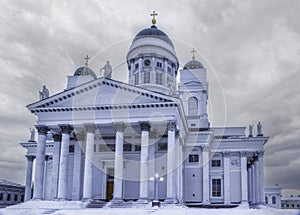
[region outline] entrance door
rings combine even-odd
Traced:
[[[107,176],[106,191],[106,201],[110,201],[113,197],[114,183],[114,168],[107,168]]]
[[[106,201],[110,201],[113,197],[113,192],[114,182],[110,181],[107,181],[106,196]]]

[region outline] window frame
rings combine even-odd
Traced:
[[[190,98],[189,96],[188,103],[188,115],[191,116],[198,116],[199,114],[199,99],[195,96],[191,96]]]
[[[199,154],[189,154],[189,163],[199,163]]]
[[[223,180],[221,176],[219,177],[212,177],[210,181],[210,192],[211,190],[210,194],[211,198],[223,198]],[[219,180],[220,182],[220,191],[219,189],[220,195],[218,196],[214,196],[214,192],[213,187],[214,189],[213,181],[215,180]],[[217,190],[216,192],[218,192]]]

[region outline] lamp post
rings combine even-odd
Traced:
[[[154,181],[154,200],[152,202],[152,207],[156,206],[160,207],[160,202],[158,198],[158,183],[156,182],[161,182],[165,179],[162,177],[160,177],[158,173],[155,173],[154,177],[151,177],[150,180],[153,181]]]

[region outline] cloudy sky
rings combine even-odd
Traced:
[[[127,51],[132,39],[139,30],[150,26],[150,13],[154,10],[158,11],[157,26],[168,34],[175,44],[181,66],[191,58],[190,51],[193,46],[198,52],[196,56],[208,69],[208,76],[210,84],[210,99],[214,110],[211,119],[213,126],[225,125],[223,119],[226,115],[226,126],[246,126],[262,121],[264,135],[272,137],[265,147],[265,177],[266,185],[280,184],[284,189],[284,194],[300,194],[300,108],[300,25],[299,20],[300,2],[296,0],[261,0],[257,1],[243,0],[187,0],[183,1],[163,0],[108,1],[96,0],[87,1],[81,0],[39,0],[1,0],[0,5],[0,129],[1,145],[0,168],[0,178],[24,184],[26,164],[25,151],[18,143],[29,139],[29,128],[34,126],[36,118],[24,107],[38,99],[38,92],[45,83],[52,94],[62,91],[66,86],[66,76],[71,74],[84,63],[83,57],[88,53],[92,58],[90,66],[99,76],[99,70],[108,59],[114,67],[113,79],[126,81],[128,75],[124,65]],[[218,109],[216,104],[223,99],[226,103],[225,109]],[[225,97],[225,101],[218,91],[223,88]]]

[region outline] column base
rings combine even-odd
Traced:
[[[178,202],[178,200],[174,198],[167,198],[164,202],[164,203],[169,204],[177,204]]]
[[[150,201],[146,198],[141,198],[137,200],[137,203],[144,204],[146,204]]]
[[[124,202],[122,198],[116,198],[118,197],[114,198],[111,200],[111,202],[115,203],[118,202],[116,203],[120,203]]]
[[[207,201],[203,201],[202,204],[205,205],[210,205],[211,203],[210,202],[206,200]]]
[[[229,201],[225,201],[224,204],[226,205],[230,205],[232,203]]]

